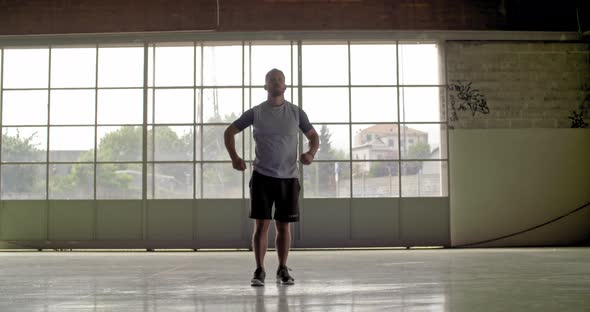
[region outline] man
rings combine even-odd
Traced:
[[[299,213],[298,200],[300,189],[298,177],[297,152],[298,133],[300,129],[309,140],[309,150],[300,156],[300,162],[305,165],[311,164],[319,147],[319,137],[303,109],[284,100],[284,93],[286,89],[284,73],[277,69],[273,69],[266,74],[264,87],[268,95],[266,101],[248,110],[228,127],[224,134],[225,145],[232,160],[233,169],[243,171],[247,168],[244,160],[236,153],[234,136],[247,127],[253,124],[253,134],[256,145],[255,150],[256,157],[253,164],[253,172],[250,181],[250,197],[251,201],[250,216],[255,222],[252,244],[257,267],[251,282],[251,286],[264,286],[265,275],[264,258],[268,245],[268,231],[271,219],[273,219],[272,210],[273,202],[275,206],[274,218],[276,229],[275,243],[279,261],[277,272],[277,282],[284,284],[294,284],[294,279],[290,276],[287,261],[291,240],[290,223],[299,221]]]

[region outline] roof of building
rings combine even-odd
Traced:
[[[398,125],[394,124],[378,124],[364,129],[359,132],[365,134],[371,133],[372,134],[397,134]],[[421,135],[426,134],[426,132],[418,130],[405,126],[400,126],[403,127],[402,132],[408,134],[414,134]]]

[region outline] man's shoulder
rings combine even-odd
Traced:
[[[259,109],[267,102],[265,101],[262,102],[256,105],[252,106],[252,109]]]
[[[288,101],[285,101],[285,104],[289,106],[287,107],[293,111],[299,111],[299,106]]]

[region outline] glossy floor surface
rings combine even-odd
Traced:
[[[590,248],[580,248],[473,249],[330,251],[292,251],[289,261],[296,284],[292,286],[283,286],[275,284],[276,252],[269,252],[266,259],[267,279],[265,287],[251,287],[249,283],[253,270],[253,255],[249,252],[0,252],[0,311],[277,311],[590,311]]]

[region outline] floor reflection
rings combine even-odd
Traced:
[[[402,311],[586,311],[590,280],[583,278],[590,269],[590,248],[515,249],[404,251],[333,251],[293,252],[290,256],[290,264],[295,270],[296,284],[291,286],[276,284],[273,278],[269,278],[265,287],[250,287],[251,270],[245,268],[252,260],[251,253],[79,253],[75,252],[67,253],[0,253],[0,311],[14,312],[25,311],[126,311],[238,311],[242,312],[263,311],[343,311],[347,312]],[[277,265],[270,260],[268,266]]]

